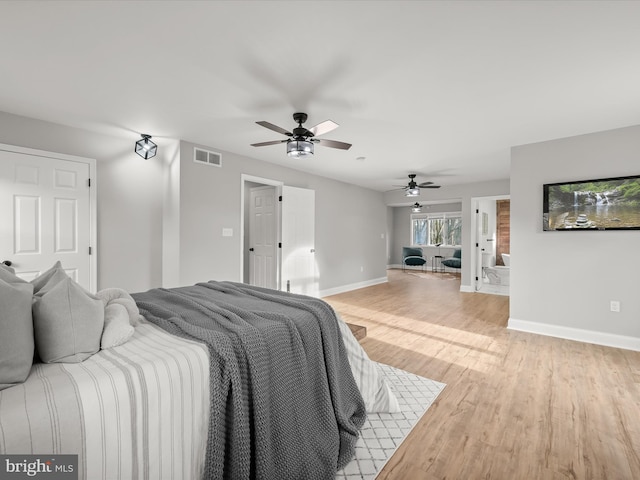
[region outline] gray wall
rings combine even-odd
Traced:
[[[409,206],[392,207],[393,223],[393,232],[391,244],[392,245],[391,254],[390,265],[398,266],[402,264],[402,247],[407,246],[412,246],[411,241],[411,218],[412,212]],[[459,201],[455,203],[423,205],[422,213],[462,212],[462,205]],[[455,248],[422,247],[423,254],[428,261],[428,265],[431,266],[431,258],[435,255],[450,256],[453,252]]]
[[[162,221],[163,199],[162,190],[165,155],[171,151],[171,142],[158,140],[160,154],[152,160],[145,161],[133,152],[134,142],[140,138],[136,133],[124,131],[121,136],[100,135],[84,130],[0,112],[0,143],[97,159],[97,227],[98,243],[96,250],[98,257],[98,288],[119,287],[133,292],[162,285]]]
[[[600,332],[600,335],[582,335],[586,339],[600,343],[602,338],[608,335],[629,336],[640,340],[640,301],[638,275],[640,268],[640,231],[604,231],[546,232],[542,230],[542,184],[547,183],[602,178],[640,174],[640,125],[614,130],[516,147],[512,148],[511,175],[511,278],[510,324],[523,321],[537,323],[535,330],[563,336],[580,337],[581,333],[571,329]],[[621,311],[617,313],[609,312],[610,300],[621,301]]]
[[[112,136],[98,134],[85,130],[0,112],[0,143],[97,159],[98,289],[117,286],[133,293],[160,286],[177,286],[211,279],[240,280],[240,209],[241,173],[282,181],[288,185],[314,189],[316,193],[316,245],[321,291],[386,277],[387,212],[382,193],[224,152],[222,169],[193,164],[193,144],[154,137],[159,146],[158,156],[146,162],[133,152],[134,142],[140,138],[137,133],[115,128]],[[221,237],[222,227],[233,228],[234,237]],[[201,146],[216,151],[213,147]]]
[[[382,193],[230,153],[221,151],[213,146],[195,145],[184,140],[181,144],[180,193],[180,284],[187,284],[210,279],[240,281],[240,265],[241,175],[245,174],[282,182],[286,185],[315,190],[316,212],[316,258],[320,276],[319,287],[323,291],[386,277],[387,239],[387,212]],[[192,161],[194,146],[222,153],[222,168],[199,165]],[[233,228],[233,237],[222,237],[222,228]]]

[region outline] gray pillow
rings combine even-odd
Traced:
[[[39,295],[43,294],[46,288],[52,286],[68,277],[66,273],[63,269],[60,261],[57,261],[52,267],[31,281],[34,287],[34,295]]]
[[[34,352],[34,340],[31,308],[33,288],[31,284],[20,279],[15,282],[10,282],[0,279],[0,390],[10,387],[15,384],[24,382],[28,376],[32,365]]]
[[[42,294],[34,297],[33,310],[33,319],[36,347],[41,360],[46,363],[79,363],[96,353],[100,348],[100,343],[104,322],[104,304],[101,300],[89,294],[68,276],[51,286],[47,284]]]
[[[0,264],[0,279],[6,282],[11,284],[18,283],[28,283],[22,279],[15,275],[15,271],[14,269],[3,264]]]
[[[15,274],[15,269],[1,262],[0,263],[0,270],[4,269],[5,270],[9,271],[10,273]]]

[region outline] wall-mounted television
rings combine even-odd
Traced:
[[[634,176],[609,178],[556,183],[543,185],[543,230],[548,231],[618,230],[627,230],[640,229],[640,175]]]

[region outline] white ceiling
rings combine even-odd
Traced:
[[[404,182],[407,173],[418,172],[418,181],[430,180],[445,185],[508,178],[511,146],[627,126],[640,123],[640,2],[588,1],[551,2],[413,1],[206,1],[116,2],[0,1],[0,110],[113,135],[152,134],[162,146],[162,138],[177,138],[384,191]],[[250,143],[286,138],[254,123],[262,119],[291,130],[295,125],[291,116],[296,110],[309,113],[308,127],[330,118],[341,126],[324,137],[354,144],[348,152],[317,146],[314,158],[297,160],[286,157],[285,144],[255,148]]]

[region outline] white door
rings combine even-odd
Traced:
[[[251,285],[268,288],[277,289],[277,248],[276,191],[274,186],[254,187],[250,190],[249,223],[249,241],[250,245],[249,264],[249,277]]]
[[[95,291],[95,264],[89,255],[92,237],[92,199],[89,182],[92,165],[90,160],[80,161],[47,157],[47,152],[32,151],[27,149],[3,149],[9,146],[0,146],[0,216],[2,220],[2,234],[0,238],[0,261],[10,261],[18,276],[30,281],[59,260],[67,274],[89,291]],[[20,151],[37,153],[21,153]]]
[[[282,195],[282,263],[281,290],[313,296],[319,296],[319,291],[315,255],[315,192],[312,190],[287,186],[283,186]]]
[[[475,214],[476,218],[475,251],[476,268],[475,271],[475,290],[477,291],[481,290],[483,281],[483,266],[484,250],[482,247],[483,243],[482,242],[483,228],[485,228],[483,222],[483,215],[487,214],[484,212],[480,212],[478,203],[476,203],[476,207]]]

